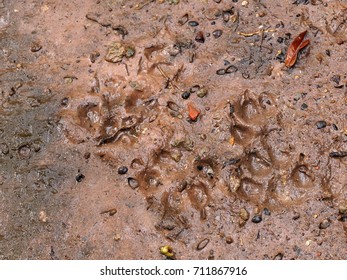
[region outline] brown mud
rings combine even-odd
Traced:
[[[347,4],[343,1],[314,0],[302,1],[249,0],[151,1],[77,1],[19,1],[0,0],[0,259],[164,259],[159,247],[170,244],[177,259],[346,259],[347,245],[347,65]],[[301,50],[293,67],[289,68],[284,65],[286,52],[293,39],[306,29],[310,44]]]

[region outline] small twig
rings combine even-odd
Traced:
[[[166,79],[167,83],[168,83],[173,87],[178,90],[180,89],[172,82],[172,81],[168,76],[159,65],[156,65],[157,68],[165,79]]]
[[[136,4],[135,7],[136,10],[140,10],[149,4],[155,1],[156,0],[149,0],[141,4]]]
[[[262,35],[264,33],[272,32],[276,32],[276,29],[270,29],[268,30],[260,30],[255,32],[249,33],[242,32],[238,32],[239,35],[246,37],[251,37],[257,35]]]

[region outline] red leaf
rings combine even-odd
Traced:
[[[304,38],[307,32],[308,31],[303,31],[305,32],[300,33],[293,41],[289,47],[287,51],[286,59],[285,61],[285,65],[288,67],[292,67],[295,63],[297,59],[298,52],[305,47],[310,43],[310,40],[307,40],[303,41]]]

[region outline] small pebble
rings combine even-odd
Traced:
[[[196,93],[199,98],[202,98],[206,96],[208,92],[209,91],[205,88],[203,87],[196,92]]]
[[[203,43],[205,42],[205,38],[204,35],[202,31],[199,31],[196,35],[195,40],[196,42]]]
[[[248,211],[244,208],[243,207],[240,211],[239,215],[240,217],[243,221],[247,221],[248,220],[250,215]]]
[[[127,173],[128,172],[128,168],[126,166],[122,166],[118,168],[118,174],[122,175]]]
[[[46,223],[48,221],[48,217],[45,211],[40,211],[39,214],[39,220],[44,223]]]
[[[61,100],[61,105],[63,106],[67,106],[68,104],[69,98],[66,97]]]
[[[252,218],[252,222],[255,223],[260,223],[262,221],[262,217],[260,215],[256,215]]]
[[[326,127],[327,123],[324,121],[320,121],[316,122],[316,125],[317,129],[321,129]]]
[[[190,92],[188,91],[186,91],[182,93],[181,97],[186,100],[187,99],[190,97]]]
[[[329,220],[325,219],[319,224],[319,229],[325,229],[329,227],[330,225],[330,224]]]
[[[79,173],[75,176],[77,177],[75,178],[77,182],[82,182],[85,177],[86,176],[81,173]]]
[[[264,208],[263,210],[263,214],[265,215],[269,215],[267,216],[271,215],[271,211],[267,208]]]
[[[277,42],[281,44],[282,42],[283,44],[284,38],[283,37],[278,37]]]
[[[229,244],[233,243],[234,240],[233,239],[231,236],[227,236],[226,239],[226,243]]]
[[[292,219],[295,220],[299,219],[300,217],[300,213],[296,212],[295,211]]]
[[[218,38],[222,35],[223,31],[221,30],[216,30],[212,32],[213,37],[217,39]]]
[[[134,189],[138,188],[139,186],[138,182],[135,178],[129,177],[128,179],[128,183],[131,188]]]
[[[199,23],[195,21],[189,21],[188,24],[193,27],[195,27],[199,25]]]
[[[308,107],[309,106],[305,103],[304,102],[301,106],[301,110],[306,110]]]

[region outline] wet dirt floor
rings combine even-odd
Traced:
[[[347,244],[347,8],[347,1],[311,0],[282,1],[270,0],[131,1],[63,0],[0,1],[0,259],[165,259],[158,248],[165,245],[171,246],[177,259],[347,259]],[[284,63],[288,46],[304,30],[311,43],[300,51],[295,66],[288,68]]]

